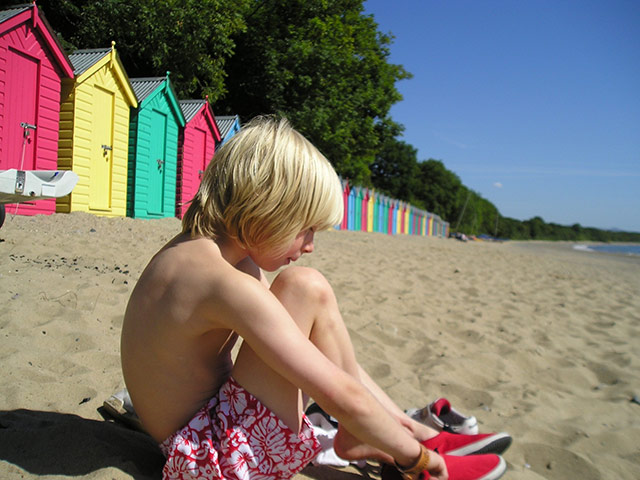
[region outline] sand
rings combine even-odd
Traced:
[[[460,242],[446,239],[331,231],[316,235],[316,251],[299,262],[320,269],[333,284],[361,364],[402,408],[420,407],[443,395],[458,409],[478,417],[481,431],[508,431],[515,441],[504,456],[509,468],[505,479],[640,479],[640,406],[630,400],[640,395],[640,259],[572,250],[572,244]],[[123,386],[119,363],[119,336],[125,304],[139,274],[152,254],[179,230],[178,219],[152,220],[108,219],[80,213],[64,215],[7,218],[0,235],[0,479],[34,478],[159,479],[162,457],[148,436],[104,419],[99,410],[104,400]],[[374,464],[364,470],[309,467],[295,479],[338,479],[379,478]]]

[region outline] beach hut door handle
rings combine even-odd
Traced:
[[[157,159],[158,169],[161,169],[163,164],[164,164],[164,160],[160,159]]]
[[[25,138],[29,137],[31,129],[32,130],[36,130],[38,126],[25,122],[20,122],[20,127],[24,129],[23,134]]]
[[[102,147],[105,151],[110,151],[112,150],[112,146],[106,145],[103,144]]]

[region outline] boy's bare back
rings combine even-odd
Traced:
[[[232,369],[231,350],[238,336],[226,328],[216,328],[215,310],[216,293],[233,286],[236,276],[247,277],[227,263],[214,242],[203,238],[190,239],[185,235],[178,235],[154,257],[144,271],[129,301],[124,320],[121,344],[123,370],[129,391],[141,420],[151,435],[160,442],[184,425],[201,406],[215,394],[228,377]]]

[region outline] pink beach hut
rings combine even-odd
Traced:
[[[342,221],[340,225],[340,229],[345,230],[349,229],[348,228],[349,202],[350,186],[348,180],[341,179],[342,190],[343,204],[343,216]]]
[[[188,203],[194,196],[199,186],[204,171],[214,154],[216,144],[221,143],[221,135],[217,125],[216,120],[207,97],[205,100],[180,100],[179,104],[185,119],[185,126],[180,133],[178,143],[178,156],[176,214],[177,218],[182,218],[188,207]]]
[[[361,212],[361,230],[367,232],[369,227],[369,202],[371,195],[369,189],[363,187],[362,191]]]
[[[57,170],[61,82],[63,78],[73,78],[73,68],[51,28],[35,4],[22,5],[0,11],[0,170],[15,168],[21,170]],[[56,206],[55,199],[21,203],[17,213],[28,215],[54,213]]]

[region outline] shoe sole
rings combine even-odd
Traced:
[[[498,465],[490,472],[479,478],[474,480],[496,480],[503,476],[506,471],[507,467],[505,460],[501,457],[499,457],[500,460]]]
[[[486,438],[460,448],[446,452],[447,455],[460,456],[479,454],[486,454],[491,453],[496,454],[500,454],[506,450],[512,443],[512,437],[506,433],[498,433]]]

